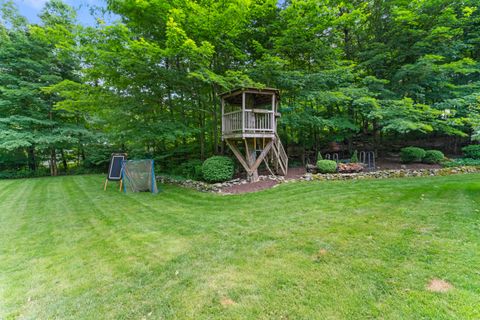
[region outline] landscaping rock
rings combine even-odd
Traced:
[[[316,165],[308,164],[307,163],[306,168],[307,173],[317,173],[318,171],[317,167]]]
[[[246,179],[242,179],[238,178],[228,181],[221,183],[217,183],[211,184],[204,182],[200,181],[188,180],[183,180],[177,179],[167,176],[157,176],[157,180],[161,183],[165,183],[183,186],[184,187],[197,190],[203,192],[208,192],[221,193],[222,189],[233,186],[238,185],[245,185],[249,183]],[[284,182],[285,178],[282,176],[267,175],[269,176],[259,176],[259,181],[269,180],[279,182]]]
[[[480,172],[480,167],[466,167],[431,169],[409,169],[389,170],[385,170],[370,172],[348,173],[324,174],[313,174],[307,173],[300,179],[305,181],[320,180],[349,180],[372,179],[382,179],[389,178],[410,177],[435,176],[441,176],[455,174],[472,173],[476,173]]]
[[[407,177],[436,176],[442,176],[455,174],[480,173],[480,167],[470,166],[462,166],[464,167],[446,168],[418,169],[380,170],[369,172],[340,173],[320,174],[306,173],[298,179],[291,179],[287,180],[282,176],[276,176],[272,175],[264,176],[259,176],[259,181],[273,181],[277,183],[283,183],[301,180],[305,181],[344,180],[380,179]],[[165,176],[157,176],[157,180],[161,183],[166,183],[178,185],[188,188],[204,192],[222,193],[222,189],[238,185],[245,185],[249,183],[246,179],[237,178],[227,182],[211,184],[202,181],[186,180],[180,180]]]

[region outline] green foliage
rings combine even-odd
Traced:
[[[0,24],[0,168],[19,169],[26,167],[32,169],[47,160],[55,170],[57,161],[74,161],[80,166],[101,168],[105,163],[105,150],[120,149],[132,154],[160,159],[163,168],[170,170],[190,157],[203,159],[221,150],[221,108],[218,94],[237,86],[267,86],[281,88],[282,102],[278,129],[283,141],[304,151],[324,149],[331,141],[362,142],[376,147],[406,140],[450,137],[480,139],[480,27],[480,12],[477,1],[340,1],[292,0],[279,3],[275,0],[249,1],[128,1],[108,0],[106,10],[118,16],[117,22],[86,27],[77,24],[75,11],[60,0],[47,1],[40,15],[41,22],[32,24],[20,15],[11,1],[2,2]]]
[[[422,162],[430,164],[437,164],[442,162],[445,158],[444,153],[438,150],[426,150],[425,152],[425,156],[423,157]]]
[[[421,162],[424,157],[425,157],[426,153],[424,149],[416,147],[407,147],[401,149],[400,156],[403,163],[406,163]]]
[[[460,159],[456,159],[449,161],[444,162],[441,164],[445,167],[451,167],[470,166],[480,166],[480,159],[464,158],[458,158]]]
[[[17,179],[24,178],[43,177],[49,175],[50,175],[50,171],[46,168],[40,168],[34,171],[26,168],[22,168],[24,169],[16,170],[6,170],[0,171],[0,179]]]
[[[85,128],[80,114],[71,114],[54,109],[54,104],[60,100],[56,94],[43,92],[43,87],[55,85],[65,79],[76,80],[79,66],[78,60],[59,47],[74,40],[72,35],[74,10],[60,1],[53,0],[46,3],[41,15],[42,26],[30,25],[24,20],[19,20],[15,9],[6,3],[0,20],[11,26],[9,29],[0,24],[0,43],[0,90],[0,159],[12,153],[23,152],[29,170],[35,171],[38,163],[48,160],[52,176],[57,174],[57,162],[60,152],[63,163],[67,162],[65,149],[82,149],[82,144],[92,138],[92,131]]]
[[[227,181],[232,179],[234,172],[234,164],[231,158],[222,156],[214,156],[205,160],[202,166],[203,178],[208,182],[222,182]]]
[[[463,155],[464,153],[465,158],[480,159],[480,145],[468,145],[470,146],[463,147],[462,149]]]
[[[320,173],[335,173],[337,170],[337,164],[335,161],[329,160],[320,160],[318,161],[317,162],[317,167]]]
[[[176,172],[185,178],[195,180],[202,180],[203,176],[203,171],[202,166],[203,162],[201,160],[193,159],[187,161],[183,163],[177,168]]]
[[[358,152],[359,151],[355,150],[352,155],[350,161],[352,163],[358,163],[359,161],[358,156]]]

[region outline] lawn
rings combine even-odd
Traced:
[[[382,180],[289,183],[260,193],[229,196],[201,193],[172,186],[163,186],[160,194],[122,194],[111,185],[107,192],[102,191],[103,176],[84,176],[0,181],[0,319],[248,319],[479,319],[480,313],[480,175],[458,175],[447,177],[413,178]],[[444,280],[453,286],[446,292],[432,292],[426,289],[432,279]]]

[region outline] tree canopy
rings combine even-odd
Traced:
[[[95,26],[82,26],[76,19],[75,11],[60,0],[49,0],[41,14],[41,24],[32,24],[19,15],[12,2],[3,3],[0,24],[0,168],[29,166],[33,170],[42,161],[49,160],[52,174],[56,174],[56,160],[74,161],[79,165],[102,165],[112,151],[126,151],[133,156],[156,158],[166,169],[188,159],[203,159],[209,155],[225,152],[220,135],[221,122],[219,93],[240,86],[277,87],[282,95],[280,133],[295,157],[308,151],[316,152],[327,148],[330,142],[344,143],[353,150],[357,144],[376,150],[388,150],[392,145],[415,139],[442,139],[454,142],[448,151],[455,152],[458,143],[479,137],[480,119],[480,0],[474,0],[392,0],[344,1],[290,0],[279,3],[275,0],[107,0],[107,10],[121,17],[114,24],[105,24],[100,15]]]

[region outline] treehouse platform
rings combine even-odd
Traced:
[[[279,90],[272,88],[240,88],[221,94],[222,118],[222,138],[230,148],[247,172],[248,177],[250,181],[258,181],[258,167],[263,161],[269,171],[273,174],[281,174],[286,175],[288,168],[288,158],[279,137],[277,133],[277,118],[281,116],[278,111],[279,101]]]

